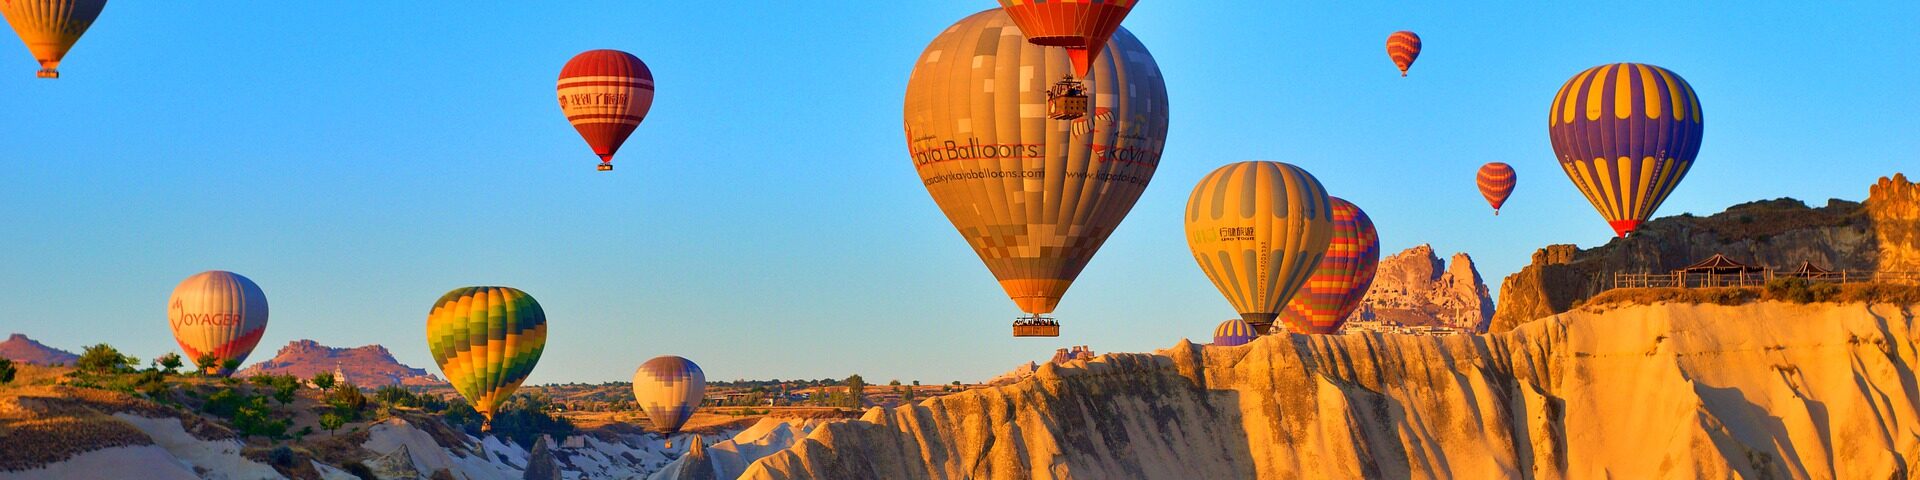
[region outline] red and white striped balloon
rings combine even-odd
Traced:
[[[640,59],[626,52],[602,49],[584,52],[572,58],[562,69],[557,86],[559,104],[566,117],[602,160],[599,170],[610,170],[612,157],[645,117],[653,101],[654,81],[649,69]]]

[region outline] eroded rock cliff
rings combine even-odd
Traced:
[[[1575,310],[1507,332],[1482,336],[1269,336],[1242,347],[1207,347],[1184,342],[1154,354],[1111,354],[1062,366],[1044,365],[1034,376],[1017,384],[962,393],[886,410],[873,408],[859,421],[824,425],[793,447],[750,464],[744,478],[1615,478],[1912,478],[1920,467],[1920,380],[1916,380],[1916,308],[1887,306],[1764,303],[1739,306],[1664,305]]]
[[[1357,319],[1420,326],[1444,326],[1476,333],[1485,332],[1494,313],[1494,303],[1470,256],[1464,253],[1455,253],[1447,263],[1438,258],[1430,245],[1423,244],[1380,260],[1374,281],[1354,314]]]
[[[1871,271],[1920,271],[1920,187],[1898,174],[1872,185],[1865,204],[1835,199],[1818,209],[1797,200],[1787,198],[1734,205],[1723,212],[1705,218],[1686,214],[1652,220],[1631,237],[1614,239],[1605,245],[1583,250],[1571,245],[1556,245],[1534,252],[1531,264],[1504,279],[1490,331],[1503,331],[1533,320],[1561,312],[1609,287],[1614,273],[1665,273],[1719,253],[1741,262],[1786,269],[1807,262],[1832,270]]]

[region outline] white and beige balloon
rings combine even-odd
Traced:
[[[210,355],[218,359],[218,366],[203,373],[228,376],[233,372],[229,365],[235,365],[244,360],[259,343],[268,321],[268,304],[262,289],[248,278],[231,272],[214,270],[203,272],[189,277],[176,286],[168,303],[168,319],[176,340],[190,363]]]

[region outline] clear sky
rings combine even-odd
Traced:
[[[992,0],[821,2],[494,2],[454,8],[431,2],[114,2],[66,60],[60,81],[33,79],[34,62],[10,34],[0,44],[0,334],[17,330],[67,350],[106,341],[144,359],[174,349],[163,304],[176,282],[203,269],[236,270],[264,286],[272,320],[253,362],[302,337],[339,347],[383,343],[405,363],[435,371],[425,346],[423,321],[433,299],[459,285],[506,284],[529,291],[548,311],[551,335],[532,383],[623,380],[647,357],[675,353],[697,361],[712,379],[846,377],[935,381],[983,379],[1071,344],[1105,351],[1145,351],[1208,336],[1216,322],[1235,315],[1186,252],[1179,211],[1196,180],[1223,163],[1260,158],[1299,164],[1372,215],[1388,254],[1422,243],[1471,254],[1492,287],[1548,243],[1600,244],[1612,233],[1554,164],[1543,114],[1558,86],[1577,71],[1602,63],[1633,60],[1668,67],[1693,83],[1707,111],[1704,145],[1693,170],[1659,214],[1705,213],[1757,198],[1862,199],[1874,178],[1901,170],[1920,175],[1920,68],[1906,57],[1920,50],[1920,3],[1729,2],[1679,7],[1663,2],[1514,2],[1476,7],[1317,2],[1144,0],[1125,23],[1153,52],[1167,78],[1173,113],[1163,162],[1146,194],[1061,303],[1062,338],[1010,339],[1008,323],[1018,312],[932,202],[912,169],[900,127],[903,92],[913,61],[937,32]],[[559,68],[572,54],[595,47],[628,50],[650,64],[659,85],[654,109],[606,175],[560,113],[552,90]],[[1521,183],[1500,217],[1491,216],[1473,186],[1474,168],[1488,160],[1513,163]],[[1410,78],[1400,78],[1383,51],[1387,33],[1414,29],[1426,43]]]

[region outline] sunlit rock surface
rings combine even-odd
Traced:
[[[820,426],[794,447],[752,463],[743,478],[1171,478],[1913,478],[1920,460],[1920,412],[1916,412],[1916,310],[1910,307],[1763,303],[1740,306],[1662,305],[1574,311],[1494,335],[1433,337],[1377,335],[1265,337],[1244,347],[1207,347],[1184,342],[1153,354],[1111,354],[1058,367],[1044,364],[1035,375],[1016,384],[941,397],[889,410],[871,409],[861,420]]]

